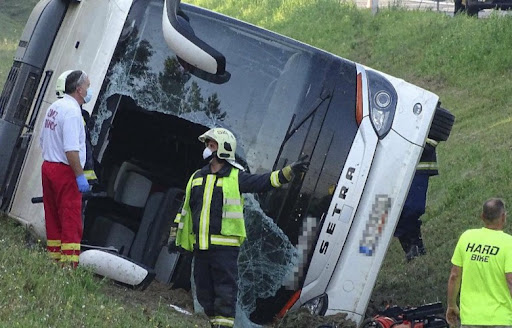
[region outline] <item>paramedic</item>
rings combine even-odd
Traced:
[[[263,192],[280,186],[307,171],[309,164],[304,157],[280,170],[264,174],[250,174],[243,171],[243,167],[235,161],[236,139],[230,131],[222,128],[214,128],[201,135],[198,140],[206,145],[202,157],[210,163],[193,174],[187,184],[185,200],[181,211],[176,217],[175,221],[178,225],[176,245],[194,253],[194,277],[197,298],[210,320],[212,327],[233,327],[236,307],[238,286],[237,282],[238,272],[237,261],[240,247],[246,236],[243,212],[243,199],[241,194]]]
[[[503,231],[506,223],[506,215],[505,206],[502,200],[494,198],[484,202],[481,217],[484,227],[479,229],[471,229],[466,231],[460,236],[451,260],[453,264],[448,282],[446,321],[453,326],[459,323],[463,326],[480,327],[512,327],[512,236]],[[460,311],[456,302],[460,289]]]
[[[435,147],[437,146],[437,142],[431,139],[427,140],[414,176],[413,180],[394,234],[398,238],[406,256],[406,260],[409,261],[420,255],[425,255],[426,251],[423,242],[420,229],[422,222],[420,218],[425,212],[427,193],[429,178],[438,174],[438,167]]]
[[[86,152],[86,161],[84,167],[84,173],[90,185],[98,184],[98,179],[94,169],[95,165],[95,160],[93,156],[93,150],[90,131],[89,126],[90,119],[90,115],[88,111],[83,109],[81,105],[81,112],[85,129],[85,133],[86,139],[85,138]],[[69,70],[62,73],[58,78],[56,84],[56,94],[58,98],[63,98],[65,93],[65,82],[67,77],[73,70]],[[81,204],[85,204],[85,200],[84,202]]]
[[[47,249],[52,259],[65,263],[69,263],[75,268],[78,264],[82,231],[81,206],[81,192],[87,192],[90,188],[83,171],[86,157],[85,132],[80,106],[89,101],[92,96],[89,86],[90,82],[86,73],[80,70],[74,70],[65,79],[65,93],[63,98],[56,101],[48,109],[42,127],[40,142],[43,158],[42,171],[43,201],[44,205],[47,240]]]

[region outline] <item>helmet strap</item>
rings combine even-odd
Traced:
[[[219,158],[217,156],[217,151],[214,151],[210,156],[205,159],[205,161],[209,162],[210,164],[212,160],[215,159],[219,160]]]

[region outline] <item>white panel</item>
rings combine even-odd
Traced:
[[[316,246],[309,268],[302,291],[300,301],[306,301],[323,293],[329,281],[351,227],[354,210],[357,206],[367,179],[378,140],[367,116],[363,121],[357,134],[339,180]],[[328,232],[334,228],[334,233]]]
[[[349,154],[315,249],[301,294],[299,301],[295,304],[295,308],[325,292],[328,296],[328,307],[326,315],[342,312],[348,313],[350,319],[360,322],[363,318],[376,279],[396,226],[413,176],[422,151],[422,146],[428,133],[438,100],[436,95],[396,78],[383,74],[396,88],[398,95],[398,104],[391,132],[384,138],[378,141],[369,119],[367,105],[366,74],[359,64],[357,70],[363,74],[364,117]],[[419,115],[413,114],[412,109],[415,103],[423,104],[423,112]],[[353,174],[347,176],[349,168],[353,169]],[[346,191],[344,199],[341,194],[343,187]]]
[[[329,298],[329,307],[326,315],[337,313],[340,311],[349,313],[350,318],[359,322],[363,317],[381,265],[391,240],[416,167],[417,161],[422,153],[422,148],[409,142],[392,130],[385,139],[380,142],[375,153],[373,164],[355,215],[350,231],[333,275],[330,280],[326,292]]]
[[[129,260],[121,257],[115,254],[99,250],[88,250],[81,253],[79,257],[79,265],[82,266],[91,268],[97,274],[129,285],[136,286],[143,282],[148,275],[148,271],[140,266]]]

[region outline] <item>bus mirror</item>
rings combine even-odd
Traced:
[[[163,14],[162,25],[164,37],[168,46],[177,56],[181,65],[190,73],[203,79],[218,84],[228,82],[230,75],[225,69],[226,61],[224,56],[215,49],[197,37],[194,32],[188,21],[188,17],[183,13],[179,9],[180,0],[165,0]]]

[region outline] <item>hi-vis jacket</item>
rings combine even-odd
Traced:
[[[431,139],[427,139],[424,149],[421,156],[420,161],[416,169],[416,174],[424,174],[429,176],[433,176],[438,175],[438,166],[436,153],[435,149],[438,143]]]
[[[267,191],[273,188],[277,188],[291,180],[291,167],[286,167],[281,170],[263,174],[250,174],[239,170],[227,164],[218,172],[212,174],[209,164],[193,174],[187,184],[185,200],[181,211],[176,217],[174,222],[179,224],[175,244],[191,252],[193,249],[206,250],[213,246],[230,246],[239,247],[243,242],[246,236],[243,212],[243,202],[242,193],[255,193]]]

